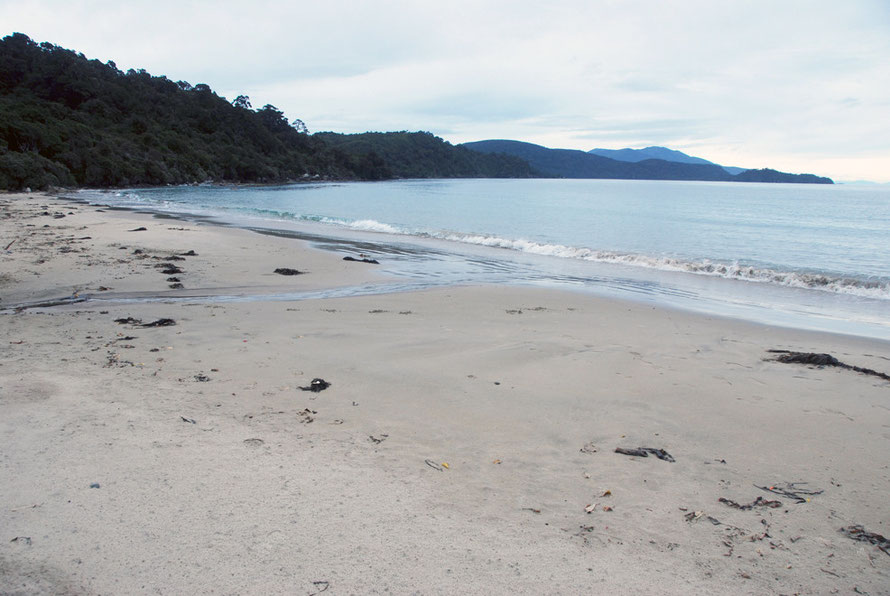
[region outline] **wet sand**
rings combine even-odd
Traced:
[[[884,342],[763,326],[567,292],[502,286],[450,288],[408,293],[291,301],[263,300],[261,296],[387,281],[374,268],[290,239],[86,206],[39,195],[0,195],[0,308],[72,299],[71,303],[0,313],[0,529],[0,593],[419,593],[424,594],[657,593],[674,594],[889,593],[890,555],[840,531],[860,524],[871,535],[890,536],[890,382],[850,370],[779,363],[769,349],[830,353],[851,365],[890,373],[890,345]],[[676,461],[616,454],[618,448],[662,448]],[[258,299],[239,302],[214,300],[213,294],[251,294]],[[332,384],[322,392],[303,391],[316,377]],[[120,301],[132,295],[192,300]],[[283,266],[306,272],[292,277],[272,273]],[[140,327],[161,319],[174,319],[175,326]],[[167,275],[161,269],[170,263],[183,271]]]

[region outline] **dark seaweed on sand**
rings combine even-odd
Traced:
[[[851,365],[842,362],[830,354],[822,353],[809,353],[772,349],[767,352],[779,355],[774,360],[782,363],[799,364],[822,367],[827,366],[841,368],[868,375],[876,376],[885,380],[890,381],[890,375],[870,369]]]

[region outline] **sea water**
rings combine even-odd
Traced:
[[[305,238],[325,249],[373,254],[386,272],[405,279],[404,288],[457,284],[506,283],[556,286],[762,322],[890,339],[890,187],[659,181],[442,179],[364,183],[314,183],[254,187],[207,185],[113,191],[82,191],[77,198],[115,206],[171,213]]]

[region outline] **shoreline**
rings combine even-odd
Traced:
[[[873,544],[855,541],[839,530],[857,525],[888,537],[890,474],[890,382],[851,371],[778,363],[768,349],[831,353],[850,365],[889,372],[890,342],[776,327],[546,288],[486,286],[290,301],[90,302],[1,314],[0,426],[5,446],[0,475],[0,591],[76,593],[291,593],[295,592],[548,593],[604,592],[689,594],[884,591],[890,579],[890,557]],[[190,291],[310,292],[389,281],[373,269],[291,239],[87,206],[63,209],[53,197],[0,195],[0,231],[17,242],[0,256],[0,306],[85,292],[153,293],[164,297]],[[616,447],[665,449],[676,461],[621,455]],[[157,264],[182,268],[183,290],[172,290]],[[801,502],[756,487],[788,487],[814,491]],[[746,505],[758,498],[782,501],[781,507],[734,508],[719,498]],[[323,392],[302,391],[315,377],[332,384]],[[288,277],[273,274],[279,266],[308,271]],[[176,321],[170,326],[138,327],[166,318]]]
[[[740,267],[733,263],[697,259],[675,262],[670,258],[642,254],[606,253],[603,259],[567,256],[568,252],[589,250],[557,244],[525,247],[526,241],[511,236],[486,238],[497,245],[491,246],[471,234],[468,241],[401,230],[398,225],[388,234],[391,224],[375,223],[373,215],[364,214],[354,226],[348,222],[335,226],[307,221],[271,220],[246,214],[206,211],[208,204],[197,196],[195,215],[165,211],[162,206],[139,207],[124,201],[128,208],[196,220],[206,216],[216,223],[307,239],[317,247],[338,249],[337,243],[369,246],[369,251],[382,250],[379,254],[392,274],[416,281],[411,286],[472,285],[499,283],[552,287],[561,290],[579,291],[611,298],[641,300],[696,312],[795,328],[803,328],[890,340],[890,328],[887,324],[887,306],[882,285],[872,286],[871,278],[799,269]],[[538,249],[557,250],[558,254],[538,254]],[[742,270],[741,279],[732,272]],[[397,254],[386,255],[390,248]]]

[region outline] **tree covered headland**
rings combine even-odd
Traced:
[[[308,175],[355,176],[350,157],[330,151],[323,143],[294,128],[274,105],[253,111],[245,97],[232,104],[215,94],[207,85],[173,81],[133,69],[124,74],[112,63],[105,64],[48,43],[37,44],[21,33],[0,39],[0,186],[7,188],[44,187],[48,185],[109,186],[150,185],[211,180],[252,181],[276,181]]]
[[[0,40],[0,188],[9,189],[79,186],[98,187],[175,184],[210,181],[273,183],[313,178],[377,180],[412,171],[419,176],[529,176],[529,166],[512,157],[494,158],[457,148],[427,133],[398,133],[398,139],[422,139],[412,143],[442,156],[447,168],[431,169],[427,160],[414,164],[412,152],[386,151],[402,161],[386,161],[373,149],[380,144],[327,143],[324,135],[310,135],[301,120],[290,121],[272,104],[253,110],[248,97],[240,96],[230,103],[206,85],[177,82],[139,70],[120,71],[113,62],[103,63],[49,43],[38,43],[18,32]]]
[[[400,178],[445,178],[466,177],[489,178],[526,178],[540,175],[522,158],[501,153],[486,153],[476,152],[459,145],[455,146],[427,132],[386,132],[373,132],[354,134],[343,134],[328,132],[319,133],[315,135],[333,147],[352,155],[374,155],[383,161],[393,176]]]

